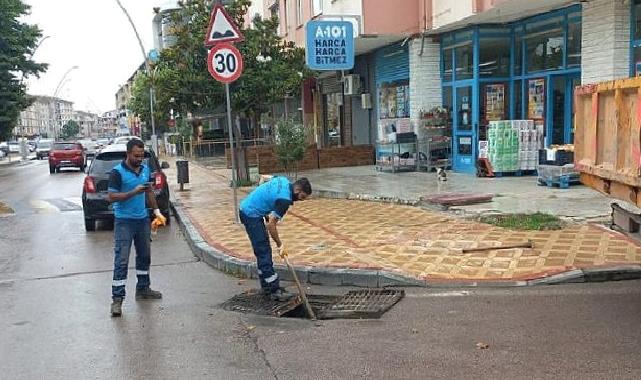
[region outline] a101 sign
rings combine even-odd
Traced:
[[[306,63],[309,68],[315,70],[349,70],[353,68],[354,64],[354,48],[353,25],[351,22],[343,21],[309,21],[306,26]]]

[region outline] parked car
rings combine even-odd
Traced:
[[[13,141],[8,143],[10,153],[20,153],[20,143],[16,141]]]
[[[90,166],[84,182],[82,197],[85,225],[86,231],[95,231],[96,220],[114,220],[112,205],[107,200],[107,192],[109,177],[112,169],[126,158],[126,144],[115,144],[107,147],[97,154]],[[158,158],[152,150],[146,148],[144,164],[149,166],[154,183],[154,193],[160,210],[167,219],[168,224],[170,220],[169,187],[163,169],[169,168],[169,164],[165,162],[159,163]],[[154,217],[151,209],[150,211],[150,217]]]
[[[117,144],[125,144],[129,142],[131,140],[141,140],[139,137],[135,136],[119,136],[121,137],[116,137],[116,138],[113,143],[114,145]]]
[[[81,145],[85,148],[85,152],[87,157],[93,157],[97,154],[96,153],[99,148],[99,146],[96,141],[90,140],[81,140],[77,142],[83,144]]]
[[[4,152],[5,156],[9,154],[10,153],[9,148],[9,146],[7,142],[0,142],[0,151]]]
[[[55,141],[51,140],[45,140],[43,139],[38,142],[36,150],[36,155],[38,160],[48,157],[53,143]]]
[[[96,144],[97,144],[99,148],[98,148],[99,150],[103,149],[112,142],[110,140],[109,138],[99,138],[96,140]]]
[[[82,144],[71,142],[55,142],[52,147],[49,156],[49,170],[51,174],[59,172],[61,168],[72,167],[76,167],[83,171],[85,170],[87,161],[86,160],[86,155]]]

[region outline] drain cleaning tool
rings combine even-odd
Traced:
[[[500,246],[486,247],[472,248],[462,249],[462,253],[482,252],[486,251],[501,250],[519,248],[534,248],[534,244],[530,239],[526,242],[514,244],[509,244]]]
[[[309,316],[313,320],[317,319],[315,314],[300,283],[296,273],[294,269],[290,264],[287,257],[288,255],[283,248],[280,249],[278,249],[279,256],[285,261],[286,265],[291,273],[293,277],[299,292],[301,298],[304,304],[306,309]]]

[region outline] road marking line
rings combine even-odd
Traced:
[[[31,200],[30,203],[32,207],[38,210],[45,212],[59,213],[61,209],[59,209],[50,203],[46,201],[42,200]]]

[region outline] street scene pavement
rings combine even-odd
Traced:
[[[467,281],[535,280],[580,269],[593,269],[626,266],[638,269],[641,262],[641,247],[622,235],[597,224],[573,222],[556,231],[517,231],[496,227],[444,213],[418,207],[359,200],[317,198],[309,201],[296,203],[282,223],[280,229],[282,238],[295,265],[320,273],[326,269],[360,269],[367,273],[383,271],[430,283],[444,280]],[[187,214],[202,236],[211,246],[229,256],[251,262],[254,256],[250,244],[245,237],[242,225],[235,225],[229,176],[229,171],[212,169],[193,162],[190,168],[194,178],[186,192],[175,191],[177,203]],[[464,253],[463,249],[471,249],[502,246],[532,241],[534,249],[517,248]],[[528,200],[530,192],[509,195],[515,205],[522,199]],[[325,174],[309,172],[313,187],[323,189],[327,182],[314,182],[313,178]],[[437,182],[435,176],[423,175],[427,190]],[[562,199],[557,199],[555,209],[573,212]],[[358,180],[353,187],[345,175],[341,188],[358,189]],[[603,198],[592,190],[586,188],[582,191],[595,199]],[[370,192],[377,191],[376,185],[368,189],[365,184],[359,188]],[[387,174],[380,174],[372,180],[382,182]],[[240,197],[245,196],[250,188],[240,190]],[[591,201],[586,197],[583,203],[587,204]],[[322,281],[311,278],[311,282]]]
[[[406,288],[406,297],[378,320],[327,320],[318,325],[303,319],[265,317],[222,310],[219,305],[233,295],[258,286],[255,282],[226,275],[197,260],[175,224],[160,230],[152,243],[151,285],[165,293],[162,301],[136,301],[126,298],[122,318],[110,318],[109,311],[113,253],[113,233],[107,225],[99,225],[97,232],[85,233],[79,197],[84,175],[74,169],[50,176],[45,162],[34,161],[0,168],[0,199],[15,212],[0,218],[0,299],[2,304],[0,338],[0,369],[6,379],[115,378],[138,379],[206,378],[225,379],[343,379],[347,378],[388,379],[562,378],[604,378],[635,379],[641,375],[637,352],[641,349],[638,325],[641,318],[641,283],[635,281],[518,288]],[[340,294],[352,288],[306,285],[307,292],[314,294]],[[197,187],[200,172],[197,166],[192,166],[193,187]],[[287,223],[302,223],[293,216]],[[212,197],[211,204],[223,201]],[[292,245],[291,236],[283,239]],[[247,237],[238,233],[238,241]]]

